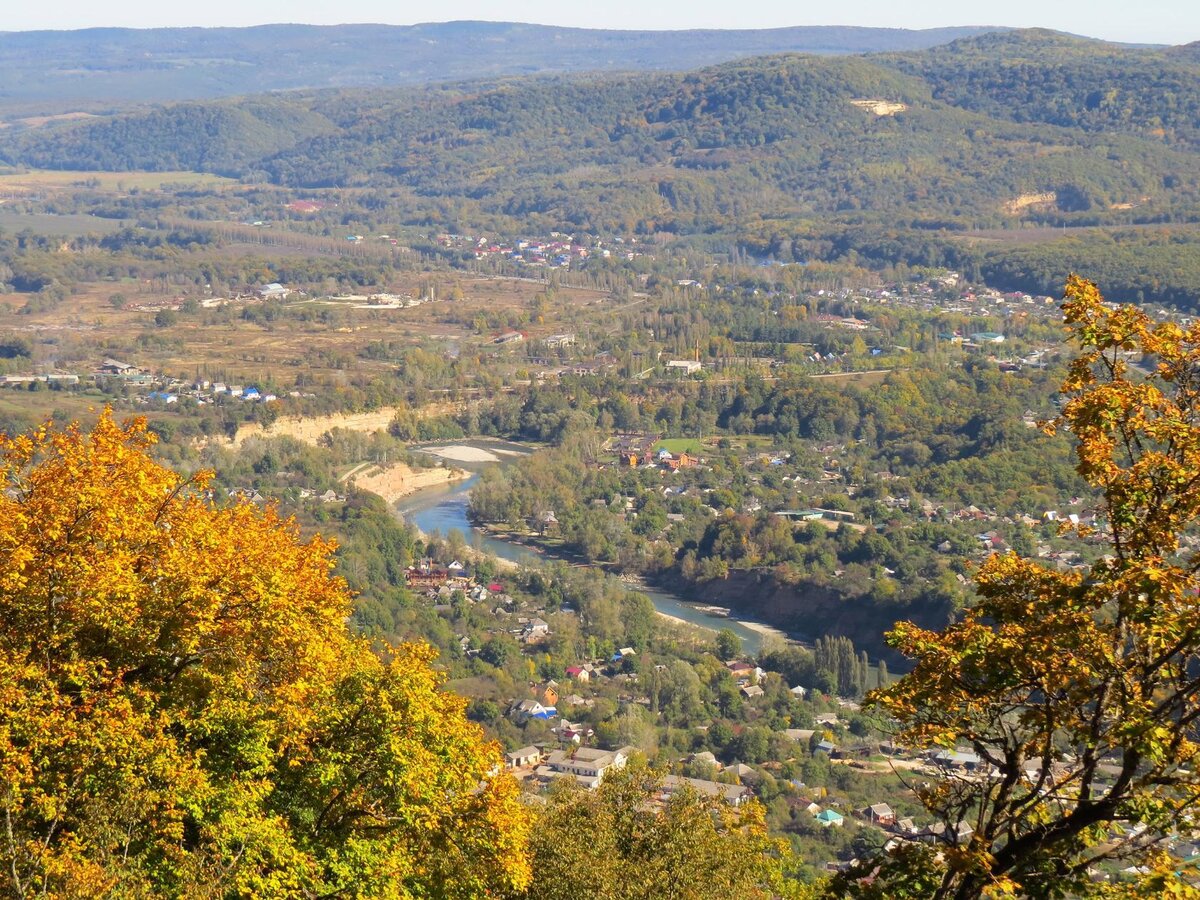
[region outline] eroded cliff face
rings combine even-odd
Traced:
[[[880,604],[868,597],[849,597],[830,587],[803,581],[794,585],[781,582],[771,571],[733,572],[727,578],[695,583],[676,578],[662,584],[687,600],[730,608],[735,617],[741,615],[760,620],[806,642],[828,635],[849,637],[858,649],[864,650],[873,658],[881,658],[902,668],[903,658],[886,645],[885,635],[897,621],[908,620],[926,628],[941,628],[954,612],[948,605],[932,597],[926,602],[902,604]]]

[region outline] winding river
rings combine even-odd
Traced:
[[[499,442],[459,441],[455,444],[506,454],[499,462],[466,463],[456,461],[452,464],[474,472],[470,478],[453,484],[428,488],[405,497],[396,504],[396,510],[405,519],[427,534],[436,531],[445,536],[452,529],[458,529],[474,547],[497,557],[528,566],[542,564],[548,555],[521,544],[501,539],[474,527],[467,516],[470,489],[485,468],[495,465],[511,465],[530,451],[521,445]],[[646,588],[637,588],[649,597],[659,613],[710,630],[729,628],[740,637],[747,652],[756,655],[762,648],[763,633],[736,620],[713,616],[673,594]]]

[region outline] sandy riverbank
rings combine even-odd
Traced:
[[[470,473],[462,469],[445,467],[415,468],[402,463],[396,463],[384,466],[376,465],[354,473],[349,480],[356,488],[380,495],[389,505],[406,496],[422,489],[453,483],[470,477]]]
[[[379,483],[368,476],[365,482],[360,475],[352,475],[356,487],[378,494],[386,500],[389,509],[396,518],[415,529],[422,539],[429,537],[400,513],[394,504],[394,499],[382,493],[381,488],[386,490],[387,486]],[[418,476],[424,473],[452,473],[452,477],[442,474],[441,479],[409,488],[405,493],[412,493],[422,488],[464,479],[470,477],[471,473],[460,469],[443,468],[414,470],[401,464],[394,466],[406,469]],[[517,562],[476,550],[469,546],[464,549],[464,556],[472,560],[487,559],[494,563],[498,569],[505,571],[514,571],[520,568]]]
[[[485,449],[464,445],[449,445],[445,446],[420,448],[425,452],[438,456],[444,459],[460,462],[483,463],[500,461],[500,457],[493,452]]]
[[[737,624],[742,626],[761,635],[765,638],[775,638],[784,643],[797,643],[789,638],[785,632],[775,627],[760,623],[736,619]]]
[[[716,634],[717,629],[704,625],[688,621],[682,618],[666,613],[660,611],[656,609],[655,612],[658,617],[677,625],[681,625],[691,629],[695,629]]]

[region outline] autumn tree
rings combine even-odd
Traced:
[[[528,883],[528,819],[498,752],[465,717],[463,700],[444,690],[429,647],[415,643],[393,647],[383,659],[346,628],[351,599],[343,582],[331,575],[333,544],[318,537],[302,541],[294,523],[244,503],[221,508],[208,500],[206,475],[186,480],[147,456],[154,438],[140,419],[119,426],[106,411],[89,433],[76,426],[0,438],[0,817],[0,894],[11,897],[418,897],[465,898],[523,890]]]
[[[902,857],[875,858],[832,886],[836,896],[971,898],[987,896],[1087,896],[1102,890],[1087,880],[1090,868],[1107,859],[1132,859],[1144,874],[1128,896],[1195,896],[1155,848],[1163,836],[1193,823],[1200,791],[1196,725],[1200,712],[1200,554],[1191,538],[1200,508],[1200,327],[1154,322],[1138,308],[1106,306],[1094,284],[1072,276],[1063,303],[1066,325],[1082,349],[1063,386],[1064,406],[1047,430],[1066,429],[1075,439],[1078,471],[1100,496],[1097,525],[1077,531],[1106,543],[1108,553],[1084,571],[1058,571],[1011,553],[991,557],[977,573],[978,602],[941,633],[900,623],[889,640],[915,663],[912,672],[870,698],[899,722],[899,740],[915,746],[969,747],[982,758],[986,772],[971,778],[944,778],[919,789],[920,798],[949,835],[939,852],[906,849]]]
[[[641,900],[652,897],[679,900],[723,900],[733,897],[751,900],[790,896],[795,886],[784,879],[789,859],[785,843],[767,836],[763,807],[755,801],[739,807],[685,788],[660,804],[654,802],[661,786],[661,775],[633,762],[625,771],[610,772],[598,788],[590,792],[565,779],[556,783],[544,813],[539,818],[531,845],[534,878],[525,900],[573,900],[583,896],[599,900]]]

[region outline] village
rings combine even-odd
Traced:
[[[763,652],[760,660],[739,652],[727,660],[712,655],[730,647],[694,634],[672,636],[670,626],[658,627],[646,646],[615,646],[594,657],[570,660],[560,656],[567,643],[555,639],[559,629],[577,634],[579,612],[565,604],[554,610],[528,594],[524,576],[475,578],[471,566],[456,559],[443,564],[426,557],[409,569],[408,583],[439,616],[455,626],[473,625],[455,634],[464,664],[536,668],[557,676],[523,682],[515,695],[472,701],[471,710],[508,745],[505,764],[534,800],[565,778],[593,791],[609,776],[639,757],[661,767],[654,802],[665,803],[676,791],[691,791],[738,806],[754,798],[767,805],[777,826],[805,840],[808,854],[824,846],[825,868],[834,872],[854,865],[853,845],[910,842],[966,845],[973,831],[969,820],[950,822],[931,820],[914,797],[911,782],[938,778],[968,782],[998,777],[997,761],[984,746],[914,751],[891,742],[886,723],[863,713],[858,699],[827,694],[815,685],[793,684],[770,663],[807,650],[780,648]],[[1027,783],[1049,794],[1067,790],[1068,768],[1058,763],[1047,769],[1033,759],[1024,767]],[[683,720],[676,717],[677,661],[699,674],[697,704]],[[1176,859],[1190,859],[1198,853],[1197,844],[1181,836],[1170,842]],[[520,649],[517,664],[498,650],[500,640]],[[1103,768],[1109,778],[1119,774],[1119,759]]]

